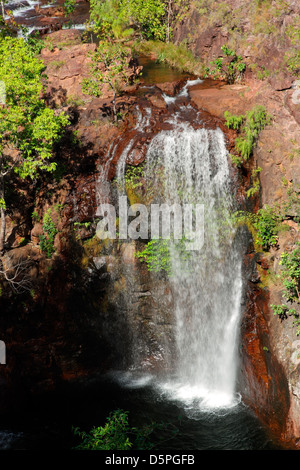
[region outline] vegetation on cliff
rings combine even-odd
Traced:
[[[243,56],[247,53],[246,65],[258,79],[265,79],[270,76],[279,77],[283,73],[290,73],[299,77],[300,70],[299,49],[300,44],[299,29],[299,4],[285,0],[261,0],[244,2],[239,0],[195,0],[190,3],[190,8],[184,12],[184,25],[176,24],[174,34],[176,42],[186,41],[191,45],[191,49],[209,65],[210,53],[218,54],[217,47],[213,45],[212,36],[219,42],[221,35],[223,42],[226,38],[228,47]],[[199,30],[203,41],[198,41]],[[189,26],[185,32],[185,25]]]
[[[5,215],[7,207],[6,192],[6,187],[13,172],[18,174],[21,179],[26,180],[30,185],[30,180],[36,179],[41,171],[52,172],[56,169],[56,164],[52,159],[54,146],[60,139],[64,128],[69,122],[68,117],[63,113],[57,113],[52,109],[48,108],[41,96],[43,89],[42,75],[44,66],[41,60],[34,55],[29,45],[22,39],[6,37],[0,40],[0,53],[2,60],[2,65],[0,71],[0,79],[5,85],[5,102],[0,108],[0,193],[1,215],[0,246],[0,252],[3,253],[5,246]]]
[[[232,115],[227,111],[225,111],[224,116],[226,120],[224,124],[228,127],[239,131],[240,135],[235,139],[235,148],[239,155],[232,156],[233,162],[239,167],[247,162],[253,152],[254,146],[258,139],[260,133],[266,125],[270,124],[271,120],[271,117],[263,106],[257,106],[247,112],[245,116],[238,116]]]
[[[185,0],[177,0],[173,1],[167,0],[148,0],[144,1],[138,0],[107,0],[103,1],[97,0],[91,0],[90,5],[90,18],[95,32],[102,38],[127,38],[137,36],[143,39],[156,39],[169,42],[171,38],[173,24],[182,8],[186,8],[189,3]]]
[[[271,304],[274,314],[279,316],[282,320],[287,318],[289,316],[295,317],[294,324],[297,328],[297,335],[300,336],[300,321],[299,314],[295,307],[300,305],[300,242],[298,242],[295,249],[294,249],[289,253],[285,252],[281,255],[281,259],[280,263],[282,267],[279,276],[284,287],[283,298],[289,305],[284,303],[277,305]]]
[[[112,105],[114,122],[117,118],[116,97],[131,80],[131,78],[128,73],[128,68],[131,57],[130,51],[126,48],[116,43],[112,43],[105,41],[101,41],[92,57],[91,70],[91,74],[90,78],[84,79],[82,84],[82,88],[84,93],[96,96],[101,96],[103,86],[108,85],[113,94]]]

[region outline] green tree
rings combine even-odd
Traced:
[[[56,164],[51,158],[53,154],[53,145],[60,140],[63,129],[69,122],[68,118],[64,113],[58,114],[53,110],[46,107],[44,100],[41,98],[43,90],[42,75],[44,68],[42,61],[35,57],[31,48],[22,38],[15,38],[5,37],[0,40],[0,54],[1,58],[0,79],[5,86],[6,100],[4,104],[0,106],[0,207],[1,217],[0,240],[0,254],[4,251],[6,228],[5,220],[6,210],[5,190],[7,181],[13,172],[17,173],[23,180],[37,177],[40,171],[54,172]]]
[[[80,450],[127,450],[131,449],[138,450],[149,450],[155,448],[157,444],[149,440],[152,436],[161,444],[162,442],[173,439],[179,432],[176,426],[171,423],[157,423],[153,422],[145,424],[140,427],[133,427],[129,425],[128,412],[121,409],[117,409],[110,413],[104,426],[96,427],[92,428],[89,432],[82,431],[78,428],[73,428],[74,435],[79,437],[82,441],[74,448]],[[158,435],[158,431],[162,431],[161,436]]]
[[[90,23],[93,25],[93,29],[98,36],[102,39],[115,38],[119,38],[124,37],[133,33],[133,28],[127,28],[127,19],[125,16],[125,11],[121,10],[119,0],[106,0],[102,1],[96,0],[90,0]]]

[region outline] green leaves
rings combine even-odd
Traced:
[[[222,79],[226,81],[231,84],[242,79],[244,72],[246,68],[246,64],[243,62],[243,58],[239,55],[237,55],[235,51],[231,49],[229,49],[227,45],[224,45],[220,48],[225,55],[225,57],[220,57],[210,62],[211,67],[206,67],[206,76],[213,76],[214,79]]]
[[[24,39],[20,38],[19,39],[6,37],[0,40],[0,54],[1,58],[0,79],[5,82],[6,88],[6,106],[11,107],[18,105],[23,107],[27,106],[29,109],[26,110],[28,114],[36,109],[34,108],[40,105],[40,94],[42,90],[41,76],[44,66],[41,60],[35,57],[31,49],[27,44]]]
[[[103,2],[99,0],[91,0],[90,18],[94,24],[94,28],[101,39],[127,37],[135,32],[139,32],[142,38],[163,40],[166,38],[167,26],[165,22],[165,18],[167,11],[167,2],[160,0],[106,0]]]
[[[117,409],[110,414],[104,426],[95,427],[88,432],[82,431],[77,427],[73,429],[74,435],[79,437],[83,441],[74,449],[83,450],[127,450],[131,449],[142,450],[156,449],[156,444],[150,441],[151,434],[158,442],[158,448],[162,441],[171,440],[179,431],[174,425],[166,423],[158,423],[152,422],[137,428],[129,426],[128,417],[129,412],[121,409]],[[158,431],[162,431],[159,437]]]
[[[136,257],[146,263],[149,271],[157,272],[164,272],[171,276],[173,271],[173,261],[175,265],[178,260],[181,264],[181,269],[185,269],[189,272],[189,266],[188,262],[191,256],[191,252],[186,249],[186,243],[189,241],[184,238],[179,240],[164,239],[160,238],[151,240],[147,243],[145,249],[137,253],[136,252]]]
[[[42,77],[44,66],[41,60],[34,55],[34,48],[22,38],[0,37],[0,55],[1,59],[0,80],[4,82],[6,93],[6,100],[4,105],[0,106],[0,164],[1,204],[2,212],[6,209],[5,200],[5,181],[14,170],[23,179],[36,177],[39,171],[54,172],[57,163],[51,161],[54,144],[58,142],[61,137],[64,127],[70,123],[68,117],[62,113],[58,115],[54,110],[47,108],[42,97],[43,88]],[[48,256],[51,256],[54,237],[53,232],[47,230],[41,241]],[[5,239],[5,213],[1,222],[0,250],[3,251]]]
[[[236,166],[240,166],[248,160],[252,154],[254,146],[258,138],[260,133],[266,125],[270,124],[271,120],[271,116],[267,114],[266,110],[263,106],[259,105],[248,111],[245,116],[238,116],[232,115],[227,111],[225,111],[224,116],[226,120],[225,124],[228,128],[232,128],[239,131],[241,135],[238,136],[235,141],[235,146],[240,158],[235,158],[234,162]]]
[[[255,216],[254,225],[262,241],[262,246],[264,250],[268,250],[272,246],[276,246],[278,239],[278,235],[282,218],[272,207],[267,205],[263,208],[259,209]]]
[[[6,210],[6,204],[4,199],[2,198],[0,198],[0,209]]]
[[[113,111],[114,119],[117,120],[117,113],[115,99],[117,94],[121,92],[123,87],[129,82],[129,78],[126,72],[129,61],[129,50],[117,43],[112,43],[105,41],[101,41],[96,51],[92,56],[91,69],[91,76],[82,82],[82,89],[84,93],[96,96],[101,96],[102,94],[103,85],[108,84],[113,94]]]
[[[99,45],[97,51],[92,55],[91,74],[91,78],[84,80],[82,88],[84,93],[93,94],[91,95],[99,96],[102,94],[101,85],[106,83],[110,85],[112,89],[116,89],[116,90],[122,79],[126,80],[125,68],[127,64],[126,59],[128,52],[123,47],[118,44],[114,44],[103,41]]]
[[[76,0],[65,0],[65,2],[63,4],[63,8],[67,16],[68,15],[72,13],[73,13],[76,7]]]
[[[240,116],[233,115],[227,111],[225,111],[224,114],[224,116],[226,120],[225,125],[229,128],[236,129],[234,130],[239,130],[245,118],[246,117],[242,115]]]
[[[0,108],[0,148],[2,148],[1,167],[10,166],[23,178],[29,177],[33,178],[38,170],[54,171],[56,164],[47,162],[52,156],[53,145],[59,140],[63,129],[69,122],[68,118],[63,114],[58,115],[52,110],[46,107],[41,95],[43,90],[42,77],[44,66],[41,60],[35,57],[30,46],[23,39],[9,38],[0,39],[0,54],[2,61],[0,72],[0,79],[5,83],[6,91],[6,105]],[[16,151],[17,157],[12,161],[4,157],[3,153],[7,147]]]
[[[172,267],[170,251],[170,240],[164,239],[160,239],[158,240],[150,240],[143,251],[136,253],[137,258],[146,263],[149,271],[159,272],[164,271],[169,274],[171,271]]]
[[[57,233],[57,229],[51,215],[51,209],[49,209],[44,216],[43,221],[43,235],[40,236],[40,246],[42,251],[46,254],[48,258],[52,258],[51,257],[55,250],[54,249],[54,243],[55,237]]]
[[[232,215],[232,221],[235,226],[247,226],[249,231],[253,237],[255,248],[258,251],[262,250],[266,251],[277,244],[278,240],[278,235],[281,227],[282,217],[273,207],[266,205],[265,207],[258,210],[256,214],[244,211],[238,211]]]
[[[282,268],[280,275],[281,280],[284,287],[283,297],[292,304],[300,304],[300,243],[298,242],[295,249],[291,253],[284,252],[281,256],[280,264]],[[300,320],[295,308],[291,308],[284,304],[280,305],[271,305],[274,315],[278,315],[282,319],[287,318],[287,316],[291,315],[295,317],[294,323],[297,327],[297,335],[300,336]]]
[[[164,40],[166,36],[166,25],[163,20],[167,9],[166,2],[159,0],[148,0],[144,1],[138,0],[120,0],[120,8],[125,12],[124,16],[135,23],[137,27],[141,32],[144,39],[153,39]]]
[[[107,419],[105,426],[95,427],[88,432],[82,432],[77,428],[73,429],[74,434],[80,437],[83,442],[76,447],[76,449],[83,450],[128,450],[132,445],[128,436],[130,430],[128,422],[128,412],[118,409],[111,413],[111,414]]]

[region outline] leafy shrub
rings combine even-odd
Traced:
[[[137,253],[136,252],[136,257],[147,264],[148,270],[156,272],[165,271],[166,273],[170,273],[172,268],[170,254],[170,241],[164,239],[154,240],[149,241],[146,245],[145,249]]]
[[[136,31],[144,39],[148,39],[152,38],[162,40],[166,39],[167,26],[165,19],[167,4],[162,0],[147,0],[143,2],[140,0],[106,0],[102,1],[96,0],[91,0],[90,5],[90,19],[94,26],[95,31],[101,39],[127,37],[131,35]]]
[[[144,165],[140,165],[138,166],[128,166],[126,170],[125,177],[125,182],[126,188],[130,188],[130,189],[134,190],[141,187],[142,183],[141,179],[143,175],[144,167]]]
[[[246,117],[242,115],[240,116],[232,115],[227,111],[225,111],[224,114],[225,120],[226,118],[225,125],[229,128],[233,128],[231,129],[239,130],[245,118]]]
[[[154,239],[149,241],[146,245],[145,249],[135,254],[139,259],[147,264],[149,271],[160,272],[164,272],[172,276],[172,262],[171,255],[180,259],[180,261],[184,263],[186,261],[190,258],[191,254],[186,248],[185,244],[187,240],[183,239],[173,242],[169,239]]]
[[[40,246],[42,251],[46,254],[48,258],[52,258],[51,257],[55,250],[54,247],[54,243],[55,237],[57,233],[57,229],[55,224],[51,216],[51,209],[49,209],[44,216],[43,221],[43,235],[40,235]]]
[[[26,36],[26,40],[27,44],[30,48],[34,55],[39,54],[41,51],[45,46],[45,44],[39,32],[40,31],[36,31],[31,34]],[[23,28],[23,34],[28,33],[29,30],[25,28],[24,30]]]
[[[271,207],[266,205],[265,207],[258,210],[257,213],[251,213],[244,211],[239,211],[233,214],[232,218],[233,222],[237,227],[243,225],[247,226],[249,231],[252,235],[256,251],[263,250],[267,251],[271,247],[276,245],[278,241],[278,236],[281,226],[282,217],[278,212],[278,211]]]
[[[229,49],[227,45],[223,45],[221,48],[227,59],[226,61],[224,57],[220,57],[210,62],[211,67],[206,67],[206,77],[211,76],[216,79],[222,79],[226,81],[231,84],[241,80],[246,69],[246,65],[243,61],[243,58],[239,55],[237,55],[235,51],[231,49]]]
[[[142,450],[147,450],[155,448],[155,444],[150,441],[150,437],[153,432],[159,430],[163,431],[167,436],[165,440],[169,440],[178,433],[178,429],[170,424],[160,423],[151,423],[138,428],[129,426],[128,411],[117,409],[111,413],[104,427],[95,427],[88,432],[80,431],[79,428],[73,428],[74,435],[79,437],[83,441],[74,449],[83,450],[127,450],[131,449]]]
[[[240,131],[240,135],[236,138],[235,145],[237,152],[239,153],[240,159],[237,160],[238,166],[240,166],[249,159],[252,154],[254,146],[258,138],[260,133],[264,128],[267,125],[271,122],[271,116],[267,114],[264,106],[258,105],[246,113],[246,116],[239,116],[231,115],[227,110],[224,114],[226,120],[225,124],[228,128],[232,128]]]
[[[282,270],[280,274],[280,278],[284,287],[283,297],[285,298],[288,303],[299,305],[300,303],[300,242],[298,242],[295,249],[290,253],[282,253],[280,264],[282,266]],[[299,315],[296,311],[295,308],[289,307],[286,304],[278,305],[271,304],[274,315],[279,315],[280,319],[284,319],[291,315],[295,317],[294,323],[297,327],[297,335],[300,336],[300,322]]]
[[[76,0],[65,0],[65,2],[63,4],[63,8],[65,12],[66,15],[73,13],[76,7]]]
[[[253,169],[251,174],[252,186],[246,191],[247,198],[254,196],[255,194],[259,192],[260,188],[259,174],[262,170],[262,168],[260,167]]]
[[[90,76],[82,81],[82,89],[83,93],[96,96],[98,97],[102,95],[103,86],[108,85],[113,94],[112,104],[114,121],[117,121],[118,115],[117,116],[116,99],[117,95],[121,93],[124,86],[129,83],[131,79],[127,76],[127,71],[130,53],[129,49],[117,43],[113,43],[106,41],[101,41],[98,46],[97,50],[91,55]]]
[[[118,409],[113,412],[107,419],[107,422],[104,427],[95,427],[88,432],[81,431],[77,428],[74,428],[74,434],[80,437],[83,442],[76,447],[76,449],[85,450],[127,450],[132,446],[132,442],[130,442],[128,435],[130,431],[128,421],[128,412]]]
[[[280,225],[282,218],[275,209],[267,205],[263,208],[259,209],[255,216],[254,221],[254,225],[262,242],[263,249],[267,250],[272,246],[276,246],[278,239],[278,234],[280,229]]]

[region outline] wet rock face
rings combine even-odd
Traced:
[[[94,269],[104,271],[109,280],[104,301],[100,307],[103,323],[103,329],[106,340],[115,351],[115,367],[119,369],[127,368],[158,372],[163,369],[166,361],[166,354],[170,354],[170,345],[174,344],[174,339],[172,335],[172,296],[166,279],[150,274],[146,266],[140,263],[135,255],[137,249],[136,242],[116,243],[108,249],[108,254],[93,258]],[[161,341],[163,335],[166,341]]]
[[[241,366],[240,383],[244,402],[254,410],[256,414],[269,429],[278,441],[287,439],[287,421],[290,405],[289,389],[286,375],[282,366],[279,362],[270,344],[268,293],[259,287],[257,276],[252,276],[256,271],[254,255],[248,255],[244,264],[246,283],[241,330]]]
[[[290,405],[287,418],[286,433],[286,439],[296,439],[296,444],[299,448],[300,425],[299,376],[300,378],[299,353],[299,341],[296,335],[296,329],[293,317],[287,317],[286,319],[280,320],[277,315],[270,314],[269,318],[270,338],[270,344],[287,377],[290,401]],[[281,234],[279,238],[279,246],[271,251],[269,262],[270,267],[275,274],[280,274],[280,263],[282,252],[291,252],[296,246],[297,241],[300,241],[300,235],[296,227],[292,221],[289,221],[290,230]],[[283,293],[280,285],[275,285],[270,291],[270,304],[278,305],[286,302],[282,295]]]

